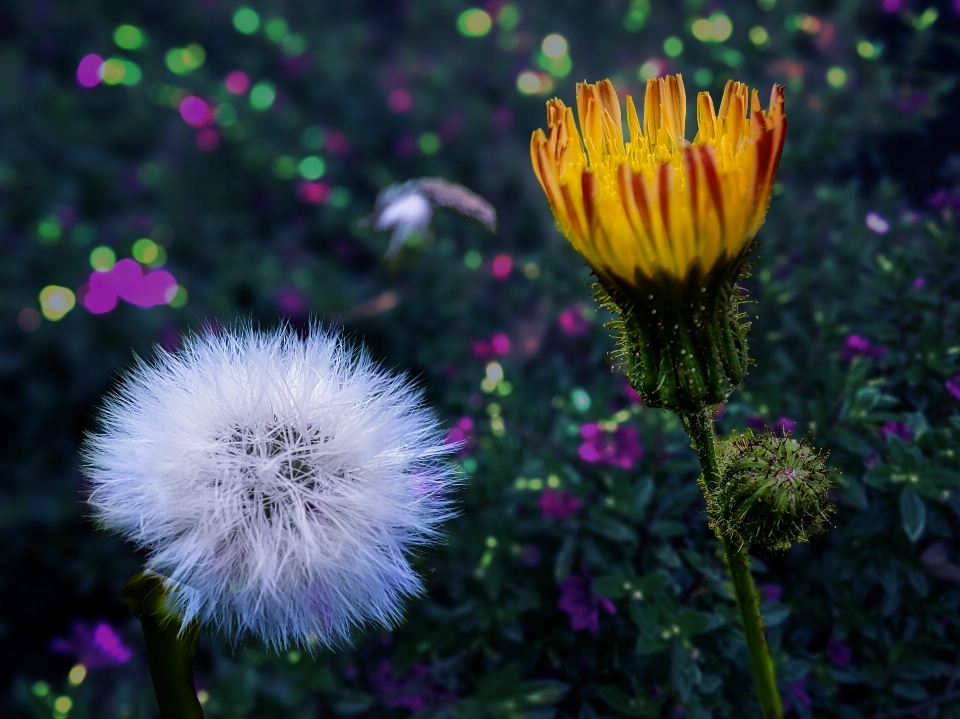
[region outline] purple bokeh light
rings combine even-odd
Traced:
[[[116,307],[118,298],[141,307],[148,307],[169,303],[177,293],[177,282],[171,274],[164,270],[157,270],[144,275],[140,266],[134,259],[122,259],[109,270],[92,272],[87,290],[82,300],[85,307],[93,314],[101,314],[111,311]]]
[[[93,54],[88,54],[82,58],[77,68],[76,77],[79,84],[86,88],[91,88],[102,82],[102,77],[101,73],[104,61],[99,55]]]
[[[195,126],[201,126],[207,123],[210,117],[210,109],[205,101],[195,96],[188,96],[182,100],[179,106],[179,111],[183,119],[189,124]]]

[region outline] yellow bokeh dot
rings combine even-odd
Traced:
[[[206,704],[209,699],[209,694],[206,690],[202,689],[197,692],[197,698],[200,704],[202,705]]]
[[[555,475],[550,475],[547,480],[547,484],[550,488],[555,489],[560,486],[560,482],[559,478]]]
[[[479,37],[487,34],[492,27],[492,19],[486,11],[478,8],[470,8],[461,13],[457,21],[457,27],[461,34],[470,37]]]
[[[45,318],[51,321],[57,321],[61,319],[74,308],[76,302],[74,293],[68,288],[54,285],[50,285],[41,290],[39,297],[41,307],[41,311]]]
[[[77,664],[72,667],[68,675],[69,682],[74,685],[78,685],[84,681],[87,671],[86,667],[82,664]]]
[[[750,40],[754,45],[761,46],[767,43],[769,39],[769,35],[765,28],[761,26],[756,26],[751,28],[748,34]]]
[[[517,78],[517,87],[520,92],[527,95],[540,93],[541,89],[541,76],[532,71],[524,71],[519,74]]]
[[[108,271],[116,264],[116,256],[112,248],[104,246],[100,246],[91,251],[89,259],[92,268],[98,271]]]
[[[878,55],[878,49],[874,44],[865,40],[859,42],[857,45],[857,51],[860,56],[866,59],[872,59]]]
[[[70,711],[73,705],[72,699],[67,696],[59,696],[54,702],[54,707],[55,711],[65,714]]]
[[[693,23],[691,28],[692,32],[697,39],[706,42],[722,42],[729,38],[733,30],[732,23],[727,15],[721,14],[714,14],[708,19],[700,18]]]
[[[104,62],[101,68],[101,77],[106,84],[114,85],[122,82],[126,76],[127,68],[123,61],[115,58],[111,58]]]
[[[132,252],[134,259],[143,264],[149,264],[155,261],[159,254],[159,249],[158,245],[148,238],[142,238],[133,243]]]
[[[544,38],[541,48],[544,55],[552,59],[557,60],[565,56],[568,50],[568,42],[562,35],[556,34],[550,34]]]
[[[846,73],[841,67],[833,67],[828,70],[826,77],[829,84],[834,87],[842,87],[846,81]]]

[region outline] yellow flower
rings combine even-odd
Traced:
[[[702,91],[697,98],[698,133],[692,144],[685,140],[686,100],[680,74],[647,82],[642,127],[631,96],[625,100],[630,141],[625,143],[619,101],[611,81],[577,84],[577,107],[583,139],[577,131],[572,110],[556,98],[547,103],[549,135],[538,129],[531,138],[531,162],[562,231],[602,279],[638,288],[650,280],[697,280],[725,268],[738,272],[766,213],[786,131],[783,87],[774,84],[767,112],[762,110],[756,89],[752,93],[748,118],[748,86],[731,80],[727,83],[718,114],[708,93]]]

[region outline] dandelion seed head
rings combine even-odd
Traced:
[[[379,369],[365,352],[348,348],[343,338],[314,325],[305,340],[288,327],[266,332],[247,327],[217,332],[207,330],[186,340],[175,354],[158,349],[154,362],[139,361],[101,410],[101,430],[88,438],[84,450],[85,469],[93,487],[89,500],[99,524],[148,551],[147,570],[165,577],[170,607],[187,624],[195,619],[236,641],[245,634],[257,634],[273,649],[346,643],[350,630],[370,622],[390,626],[399,620],[403,598],[422,592],[422,584],[406,557],[412,549],[437,540],[440,523],[452,514],[449,492],[459,480],[448,459],[459,447],[444,443],[445,433],[407,378]]]

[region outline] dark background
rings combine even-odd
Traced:
[[[620,92],[642,98],[645,72],[683,72],[692,111],[694,90],[719,94],[729,76],[759,88],[765,104],[772,82],[786,84],[790,125],[777,188],[748,281],[755,367],[721,419],[721,430],[791,421],[831,453],[830,464],[839,471],[835,528],[824,537],[758,563],[771,645],[791,712],[813,717],[960,717],[958,706],[960,429],[958,314],[960,285],[955,217],[960,205],[960,16],[956,2],[742,2],[613,0],[488,3],[491,31],[474,38],[458,30],[464,2],[250,2],[262,21],[253,35],[235,30],[233,2],[6,1],[0,7],[0,412],[0,666],[5,716],[61,716],[56,699],[70,697],[69,717],[155,716],[138,627],[113,593],[142,560],[118,539],[97,533],[86,518],[78,449],[102,398],[136,355],[175,345],[184,330],[250,318],[269,327],[284,318],[305,329],[311,316],[344,329],[378,358],[418,379],[446,423],[472,418],[460,517],[448,523],[448,541],[416,559],[428,582],[427,598],[410,603],[407,622],[390,633],[373,628],[340,652],[274,657],[252,643],[234,652],[216,637],[204,636],[197,664],[208,717],[404,716],[445,717],[756,716],[740,631],[696,485],[696,460],[673,417],[633,404],[607,357],[613,343],[590,298],[588,271],[557,230],[527,161],[530,132],[545,125],[544,102],[553,95],[573,104],[575,81],[611,78]],[[445,209],[434,218],[435,239],[410,243],[393,265],[383,260],[388,238],[357,227],[385,185],[425,175],[440,175],[484,195],[499,211],[497,236]],[[150,238],[167,253],[164,266],[184,289],[174,306],[136,307],[122,300],[110,313],[93,314],[80,303],[58,321],[41,316],[40,292],[55,285],[82,296],[95,247],[127,259],[138,238]],[[580,426],[617,418],[638,432],[644,455],[630,470],[580,459]],[[93,668],[78,685],[67,680],[71,667],[90,656],[55,639],[106,621],[133,653],[125,663]],[[563,579],[584,572],[616,604],[617,615],[600,612],[599,631],[575,630],[558,604]],[[138,64],[139,83],[80,87],[77,65],[89,53]],[[539,506],[543,486],[516,480],[553,477],[583,504],[569,519],[546,516]],[[303,202],[302,177],[285,177],[280,157],[324,159],[320,203]],[[273,105],[262,111],[223,87],[227,73],[238,70],[277,89]],[[185,123],[175,106],[187,94],[236,109],[200,129]],[[696,19],[727,15],[733,32],[724,42],[701,42],[691,31]],[[204,48],[205,62],[187,75],[170,71],[167,52],[193,43]],[[543,57],[540,42],[552,32],[567,38],[572,71]],[[512,391],[482,392],[485,365],[500,361]],[[143,46],[127,50],[114,44],[114,29],[127,22],[144,32]],[[526,70],[540,73],[543,92],[522,94],[516,80]],[[510,352],[495,358],[487,345],[499,333],[510,339]],[[495,256],[509,255],[513,270],[503,279],[491,272]],[[264,29],[277,18],[288,24],[272,41]],[[889,228],[880,234],[865,223],[871,212]],[[683,42],[674,58],[664,48],[671,36]]]

